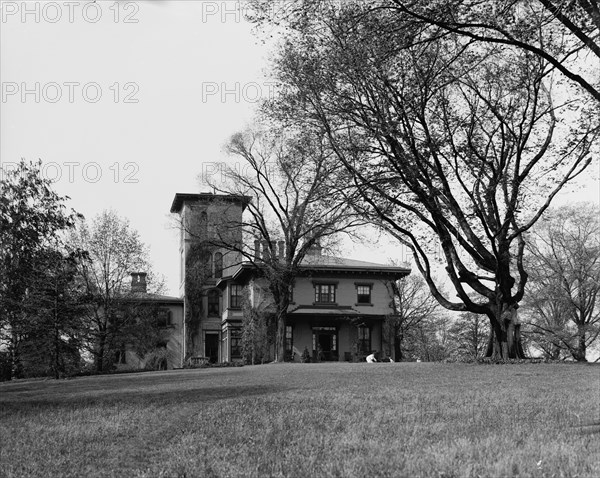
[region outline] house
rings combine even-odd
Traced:
[[[131,292],[123,299],[123,308],[132,307],[136,313],[149,314],[148,319],[150,319],[156,327],[157,335],[152,337],[156,342],[156,348],[143,357],[138,356],[136,352],[129,347],[125,347],[115,356],[115,368],[120,369],[140,369],[148,367],[166,369],[181,368],[183,364],[183,348],[184,338],[183,319],[184,301],[180,298],[147,292],[146,273],[142,272],[131,272]]]
[[[177,193],[173,201],[170,211],[179,215],[181,227],[180,244],[180,292],[184,306],[183,356],[192,361],[227,362],[242,360],[242,304],[245,290],[252,305],[269,302],[268,285],[255,265],[244,261],[240,254],[210,246],[216,234],[229,234],[228,242],[242,245],[242,232],[239,228],[218,226],[241,223],[243,211],[250,200],[248,196],[225,195],[207,193],[191,194]],[[322,255],[320,248],[314,247],[301,264],[300,272],[295,281],[286,324],[286,351],[289,358],[299,362],[306,349],[312,360],[329,361],[343,361],[360,360],[373,351],[383,351],[383,324],[385,317],[393,313],[391,289],[389,283],[409,274],[410,269],[403,266],[392,266]],[[253,253],[258,257],[266,252],[256,240]],[[278,242],[278,254],[282,253],[283,242]]]

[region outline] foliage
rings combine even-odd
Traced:
[[[211,255],[211,250],[206,242],[194,242],[189,245],[185,262],[185,297],[186,305],[185,309],[186,339],[186,361],[193,356],[204,355],[200,350],[201,346],[201,339],[199,335],[199,326],[201,318],[204,313],[203,305],[207,280],[211,275],[210,259]]]
[[[146,364],[146,368],[152,370],[167,370],[167,366],[169,355],[168,351],[166,347],[156,347],[149,352],[150,353],[145,354]]]
[[[592,203],[581,203],[549,210],[528,236],[529,259],[526,264],[531,280],[526,303],[526,313],[529,317],[530,335],[537,346],[550,358],[556,359],[569,353],[577,361],[586,361],[586,349],[597,339],[600,332],[600,307],[598,300],[600,289],[600,208]]]
[[[301,362],[304,363],[310,363],[311,361],[311,354],[308,349],[307,346],[305,346],[302,353],[301,358]]]
[[[77,280],[77,266],[83,255],[80,251],[68,253],[47,249],[37,253],[33,261],[35,274],[28,282],[27,299],[23,306],[23,312],[29,320],[19,328],[19,350],[21,373],[25,376],[51,376],[55,378],[72,375],[78,371],[82,362],[80,354],[81,346],[81,316],[85,307],[81,285]]]
[[[31,312],[37,309],[38,304],[33,304],[32,299],[39,296],[31,286],[40,274],[50,273],[51,269],[45,269],[42,258],[49,258],[61,245],[61,234],[73,227],[78,215],[72,210],[68,210],[64,204],[68,197],[61,197],[52,190],[51,181],[43,177],[41,171],[41,163],[28,163],[22,160],[16,169],[3,172],[0,179],[0,338],[2,342],[7,343],[11,358],[12,374],[18,372],[22,367],[20,363],[20,341],[30,335],[35,319]]]
[[[273,329],[274,319],[273,313],[264,302],[253,305],[250,300],[248,288],[244,289],[242,309],[243,314],[242,323],[242,352],[245,363],[254,365],[255,364],[270,362],[273,357],[271,352],[274,341]]]
[[[137,231],[131,229],[128,220],[120,217],[113,211],[104,211],[92,220],[91,224],[81,221],[70,240],[72,246],[88,251],[88,260],[79,263],[78,273],[86,295],[86,305],[83,328],[84,344],[94,359],[97,371],[101,372],[112,366],[116,353],[121,351],[128,344],[135,343],[135,338],[125,332],[137,329],[130,326],[136,323],[139,317],[136,313],[128,313],[127,305],[131,303],[130,288],[130,272],[143,271],[148,272],[149,284],[154,282],[147,256],[146,247],[141,240]]]
[[[356,192],[355,208],[412,250],[415,265],[425,278],[432,294],[447,309],[488,315],[494,335],[486,354],[506,358],[523,356],[516,310],[523,297],[528,274],[523,267],[524,234],[538,219],[564,185],[579,175],[591,163],[591,152],[599,133],[597,108],[583,101],[558,99],[550,76],[553,66],[544,58],[533,56],[516,46],[477,42],[434,26],[415,23],[393,1],[336,3],[298,0],[285,13],[286,36],[275,60],[274,74],[280,82],[280,94],[267,107],[270,116],[283,125],[308,124],[325,134],[334,157],[346,172],[340,183]],[[446,294],[432,275],[431,256],[437,251],[452,287]]]

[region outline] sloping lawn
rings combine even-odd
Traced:
[[[81,378],[61,381],[24,381],[0,384],[0,477],[44,476],[185,477],[269,476],[320,477],[478,476],[587,477],[600,476],[600,427],[588,425],[600,422],[600,366],[568,364],[489,365],[405,363],[284,364],[236,368],[205,369]]]

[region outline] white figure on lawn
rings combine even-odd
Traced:
[[[377,362],[377,360],[375,354],[376,353],[369,354],[366,358],[367,363],[372,363]]]

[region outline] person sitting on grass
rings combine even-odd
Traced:
[[[369,354],[366,358],[367,363],[372,363],[377,362],[376,355],[376,353]]]

